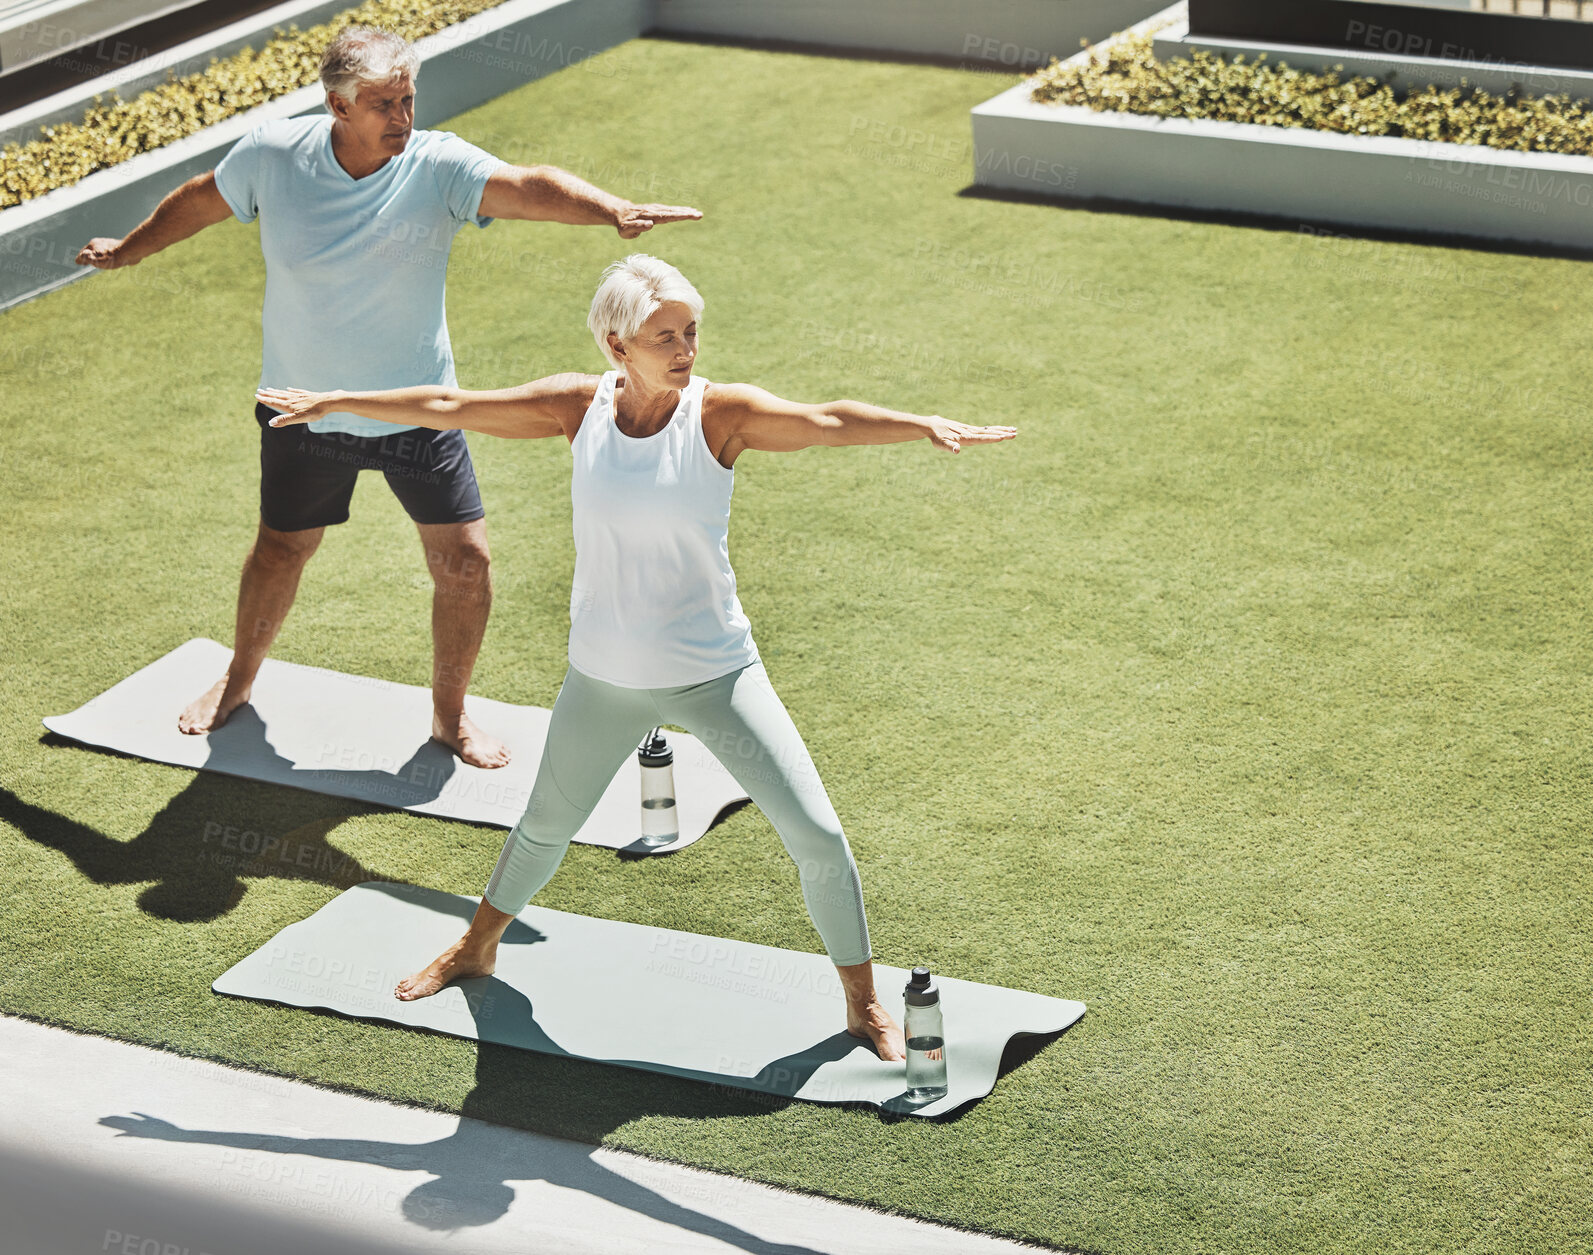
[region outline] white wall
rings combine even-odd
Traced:
[[[1079,50],[1081,37],[1096,41],[1135,22],[1163,6],[1166,0],[655,0],[655,28],[666,32],[798,43],[910,54],[1019,70],[1045,65],[1054,56],[1065,59]]]

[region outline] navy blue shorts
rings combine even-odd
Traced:
[[[256,417],[261,429],[261,519],[268,528],[288,532],[345,523],[358,472],[369,469],[380,470],[411,519],[420,524],[452,524],[485,517],[464,432],[417,428],[377,437],[361,437],[339,432],[316,433],[303,423],[274,429],[268,422],[277,412],[257,402]]]

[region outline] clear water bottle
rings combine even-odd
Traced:
[[[641,841],[644,846],[658,847],[672,843],[679,838],[679,826],[673,777],[673,751],[659,728],[655,728],[638,749],[641,783]]]
[[[939,992],[927,967],[914,967],[905,991],[905,1016],[907,1100],[916,1103],[932,1101],[946,1096],[948,1092],[943,1023]]]

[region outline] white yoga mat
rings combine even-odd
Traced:
[[[525,810],[545,740],[551,711],[471,696],[466,708],[478,725],[510,745],[512,761],[498,770],[471,767],[430,737],[432,706],[429,689],[269,659],[262,665],[249,702],[209,735],[184,735],[175,724],[181,710],[225,672],[232,651],[214,641],[194,638],[68,714],[43,719],[45,728],[73,740],[155,761],[289,786],[430,815],[513,828]],[[724,809],[747,796],[699,739],[671,731],[680,839],[652,850],[640,845],[640,769],[633,754],[621,768],[575,840],[611,848],[659,854],[680,849],[699,839]]]
[[[1004,1048],[1014,1035],[1058,1033],[1084,1014],[1084,1003],[937,975],[945,1023],[948,1095],[925,1105],[906,1102],[905,1064],[882,1061],[871,1045],[845,1033],[845,997],[828,957],[528,906],[506,932],[493,976],[455,983],[432,997],[402,1003],[391,993],[397,980],[418,970],[461,935],[477,906],[475,898],[373,880],[347,890],[307,919],[289,926],[212,983],[215,993],[335,1012],[545,1053],[586,1059],[816,1102],[861,1102],[913,1115],[939,1116],[992,1091]],[[907,970],[878,964],[873,968],[881,1001],[901,1023]]]

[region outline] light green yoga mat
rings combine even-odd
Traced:
[[[882,1061],[870,1045],[845,1033],[845,1000],[835,969],[825,956],[527,906],[505,935],[494,976],[456,983],[430,998],[401,1003],[392,994],[394,983],[422,967],[463,933],[478,899],[383,882],[368,882],[349,889],[310,917],[286,928],[213,982],[216,993],[336,1012],[546,1053],[576,1057],[817,1102],[861,1102],[921,1116],[941,1115],[991,1092],[1004,1048],[1015,1035],[1058,1033],[1084,1014],[1080,1002],[936,975],[944,1008],[949,1091],[945,1098],[919,1106],[905,1101],[905,1064]],[[900,1023],[907,970],[875,964],[880,999]]]
[[[197,637],[176,648],[70,713],[42,721],[51,731],[84,743],[160,762],[285,785],[446,818],[513,829],[528,803],[552,712],[471,696],[466,707],[482,729],[502,737],[514,756],[500,769],[473,768],[430,737],[432,698],[427,688],[270,659],[262,665],[250,701],[222,727],[205,735],[183,735],[176,726],[178,712],[226,670],[232,652],[217,642]],[[633,755],[626,760],[573,840],[642,855],[680,851],[706,833],[723,810],[748,796],[705,745],[686,733],[670,731],[681,836],[666,846],[641,845],[639,768]]]

